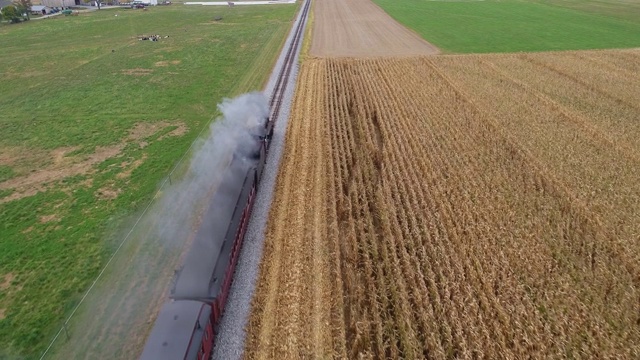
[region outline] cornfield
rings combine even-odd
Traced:
[[[284,158],[268,228],[263,261],[248,331],[245,355],[249,358],[497,358],[640,358],[640,78],[640,50],[422,57],[402,59],[309,59],[302,63]]]

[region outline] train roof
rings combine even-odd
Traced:
[[[204,334],[204,329],[207,323],[211,313],[211,307],[201,302],[185,300],[183,301],[171,301],[163,306],[157,318],[154,326],[148,338],[140,360],[162,360],[195,359]]]
[[[229,249],[233,239],[227,236],[233,216],[235,207],[238,202],[251,163],[235,155],[219,187],[203,217],[203,222],[197,233],[192,246],[185,259],[184,264],[178,275],[170,297],[174,299],[193,299],[208,301],[217,295],[219,286],[215,282],[221,283],[221,275],[216,273],[220,268],[227,269],[223,264],[216,266],[224,249]]]

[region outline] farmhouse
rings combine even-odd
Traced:
[[[68,7],[77,5],[77,4],[76,0],[41,0],[42,5],[52,8],[59,7]]]
[[[51,12],[51,8],[41,5],[35,5],[31,6],[31,13],[34,14],[38,14],[45,15],[50,13]]]

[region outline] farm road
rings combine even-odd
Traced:
[[[390,56],[396,57],[422,55],[430,55],[440,53],[437,48],[397,22],[370,0],[316,0],[314,4],[314,18],[312,41],[310,52],[312,56],[331,57],[367,57]]]

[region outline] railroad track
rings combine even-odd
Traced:
[[[283,155],[289,112],[289,105],[293,98],[292,90],[295,85],[296,69],[301,40],[303,39],[311,0],[304,1],[279,57],[278,62],[273,72],[269,85],[265,91],[269,97],[269,120],[268,129],[275,130],[267,148],[267,158],[249,223],[241,252],[229,294],[229,298],[215,338],[216,345],[212,354],[212,359],[241,360],[244,349],[245,328],[250,316],[251,302],[255,288],[264,244],[264,236],[281,159]]]
[[[290,99],[289,83],[294,82],[296,61],[310,6],[310,0],[306,0],[284,50],[269,103],[270,107],[269,117],[265,124],[263,141],[256,141],[251,151],[252,157],[247,159],[244,155],[235,156],[224,175],[220,187],[214,196],[205,217],[209,218],[212,225],[203,226],[198,231],[192,245],[176,278],[170,294],[171,301],[164,304],[147,339],[140,360],[171,360],[178,354],[187,354],[185,358],[198,359],[220,358],[229,359],[240,352],[236,345],[220,344],[220,334],[224,328],[223,317],[229,318],[228,301],[232,286],[237,279],[246,277],[246,273],[236,269],[245,238],[251,219],[255,219],[254,207],[259,187],[263,188],[259,193],[264,194],[263,175],[271,147],[274,127],[281,113],[286,126],[287,104]],[[267,188],[273,188],[278,165],[277,159],[271,169],[271,184]],[[282,149],[283,137],[279,136],[279,150],[270,157],[280,158]],[[265,225],[268,211],[264,211],[259,217]],[[263,210],[270,208],[270,201],[263,203]],[[255,268],[260,261],[256,256]],[[243,299],[249,301],[251,293]],[[238,182],[243,176],[245,181]],[[238,318],[232,313],[231,318]]]
[[[275,123],[277,121],[289,80],[290,75],[293,67],[300,43],[303,37],[304,26],[307,18],[310,7],[310,0],[306,0],[301,11],[303,12],[297,25],[292,40],[285,57],[283,65],[278,76],[277,81],[271,96],[269,104],[270,108],[270,120]]]

